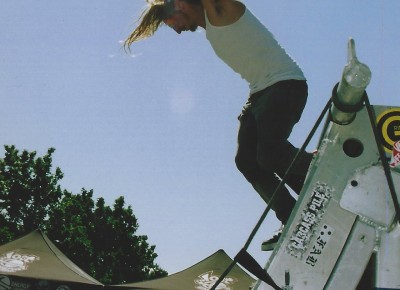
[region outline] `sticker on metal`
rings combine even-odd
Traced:
[[[305,252],[306,252],[311,240],[314,235],[317,226],[320,222],[325,214],[325,210],[332,195],[334,189],[330,186],[325,183],[321,182],[317,182],[314,187],[309,201],[306,206],[303,210],[299,221],[297,225],[290,238],[288,245],[286,246],[286,250],[290,255],[299,259],[302,259]]]
[[[383,111],[377,118],[377,124],[378,132],[380,135],[381,141],[387,153],[392,153],[393,145],[396,141],[400,141],[400,108],[394,108]]]

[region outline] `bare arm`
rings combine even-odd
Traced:
[[[243,15],[245,8],[244,4],[238,1],[234,0],[202,0],[202,4],[207,14],[209,20],[211,24],[218,26],[222,26],[231,24],[235,22]]]
[[[222,0],[202,0],[203,5],[208,13],[214,13],[221,16],[224,11],[224,5],[226,5],[226,1]]]

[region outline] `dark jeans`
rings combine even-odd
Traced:
[[[240,124],[238,135],[238,148],[235,160],[238,168],[264,200],[268,204],[280,181],[279,177],[282,178],[295,157],[298,151],[288,140],[294,125],[299,121],[307,100],[308,90],[306,81],[289,80],[279,82],[265,89],[250,96],[239,118]],[[301,158],[296,164],[287,179],[287,183],[295,192],[300,193],[312,157],[311,153],[304,152]],[[271,208],[275,211],[277,217],[282,223],[286,224],[296,200],[291,196],[287,188],[282,186]]]

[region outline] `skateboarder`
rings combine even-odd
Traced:
[[[148,8],[142,15],[138,26],[125,41],[125,46],[129,48],[133,42],[153,35],[160,25],[166,24],[179,34],[184,31],[195,31],[200,27],[206,30],[206,37],[217,55],[221,59],[248,82],[250,90],[248,99],[239,117],[238,148],[235,160],[237,167],[267,204],[276,188],[298,151],[288,140],[293,127],[299,120],[307,100],[308,90],[306,79],[297,63],[288,55],[272,34],[253,14],[242,2],[234,0],[158,0],[151,3]],[[286,187],[282,187],[277,194],[277,198],[272,207],[281,223],[285,225],[296,202]],[[297,194],[301,190],[312,155],[305,152],[287,179],[289,185]],[[263,243],[263,250],[272,250],[278,236]]]

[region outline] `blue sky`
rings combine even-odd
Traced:
[[[65,1],[43,0],[0,0],[0,143],[44,154],[49,147],[55,147],[54,165],[59,166],[65,175],[61,186],[77,194],[81,188],[94,189],[96,197],[105,197],[108,205],[123,194],[139,220],[141,234],[148,235],[150,244],[156,244],[157,263],[171,274],[183,269],[222,248],[232,257],[240,250],[266,206],[235,167],[234,160],[238,124],[237,117],[248,95],[247,84],[215,56],[202,30],[178,34],[163,26],[154,37],[133,45],[130,55],[122,49],[121,42],[135,25],[135,21],[146,4],[142,0],[73,0]],[[319,1],[315,0],[279,1],[249,0],[244,2],[274,34],[278,40],[301,66],[309,82],[309,100],[301,120],[295,128],[290,140],[300,146],[329,98],[333,85],[338,82],[347,59],[347,41],[350,36],[355,39],[358,58],[372,69],[372,80],[367,90],[372,104],[399,105],[400,47],[400,0],[335,0]],[[249,250],[261,264],[267,260],[268,254],[260,251],[260,243],[273,234],[279,225],[274,215],[269,215]],[[308,149],[314,149],[318,135]]]

